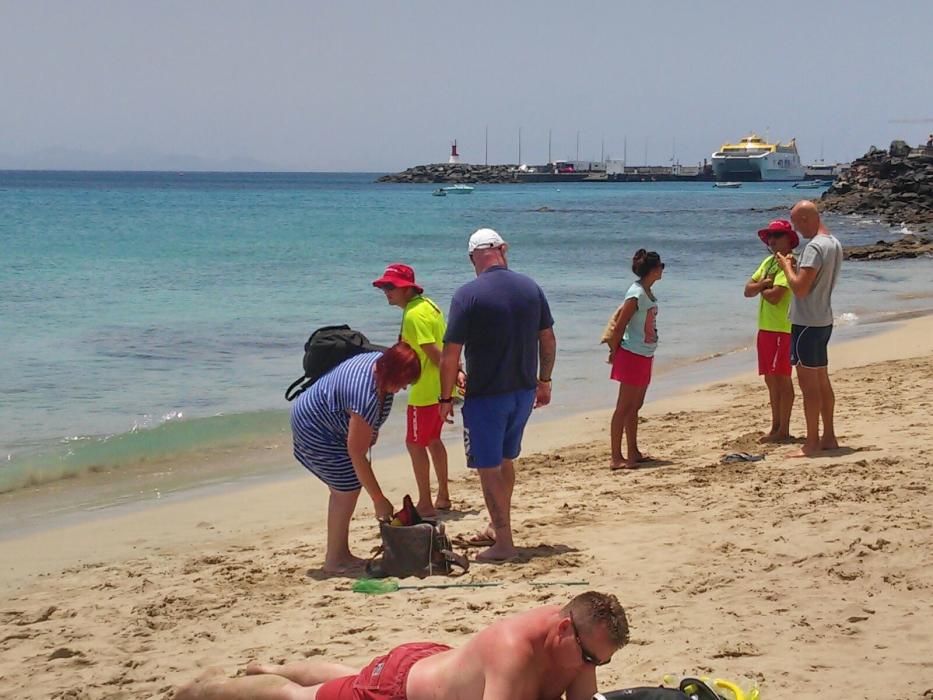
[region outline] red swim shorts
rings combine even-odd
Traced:
[[[398,646],[386,655],[376,658],[358,674],[335,679],[322,684],[316,693],[316,700],[405,700],[409,672],[415,663],[423,659],[451,649],[449,646],[432,643],[413,643]]]
[[[766,375],[791,376],[792,372],[791,359],[791,333],[758,330],[757,340],[758,368],[759,375]]]
[[[425,447],[433,441],[440,438],[443,425],[440,415],[438,403],[427,406],[408,406],[407,413],[407,430],[406,443]]]
[[[614,356],[610,378],[627,385],[642,387],[647,387],[650,383],[652,371],[653,357],[648,357],[631,352],[622,348],[618,348]]]

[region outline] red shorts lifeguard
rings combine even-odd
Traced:
[[[426,406],[407,406],[407,431],[406,442],[417,446],[426,447],[433,441],[440,439],[443,423],[440,415],[438,403]]]
[[[757,337],[758,375],[773,375],[790,377],[792,373],[791,356],[791,334],[775,331],[759,330]]]

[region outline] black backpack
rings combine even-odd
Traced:
[[[303,360],[304,374],[289,386],[285,393],[286,400],[291,402],[319,379],[345,360],[364,352],[385,351],[384,347],[372,344],[364,334],[351,328],[347,325],[321,327],[314,331],[304,345],[305,352]]]
[[[644,687],[624,689],[595,694],[592,700],[724,700],[708,683],[696,678],[687,677],[682,679],[677,688],[659,687]]]

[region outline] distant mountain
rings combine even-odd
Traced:
[[[283,170],[282,166],[248,157],[236,156],[220,159],[207,158],[189,154],[171,154],[142,151],[134,152],[125,151],[106,154],[57,146],[20,154],[0,154],[0,169],[21,170],[144,170],[167,171],[272,171]]]

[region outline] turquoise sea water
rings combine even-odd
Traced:
[[[373,174],[0,173],[0,492],[92,469],[111,469],[287,430],[283,389],[300,374],[302,345],[312,328],[343,321],[366,332],[374,342],[392,342],[400,315],[370,283],[390,261],[412,264],[427,292],[446,310],[452,291],[473,275],[465,251],[467,236],[480,225],[496,227],[511,245],[510,266],[537,279],[551,300],[559,342],[554,411],[579,410],[601,404],[612,392],[598,339],[606,319],[630,283],[630,258],[637,247],[659,250],[668,267],[659,287],[660,368],[748,345],[754,334],[756,303],[742,298],[742,286],[766,251],[753,233],[804,195],[785,184],[748,184],[737,190],[716,190],[706,183],[480,185],[472,195],[431,197],[432,186],[375,185]],[[843,325],[886,311],[926,306],[930,261],[845,265],[834,308]],[[872,221],[831,217],[827,223],[846,244],[902,235]]]

